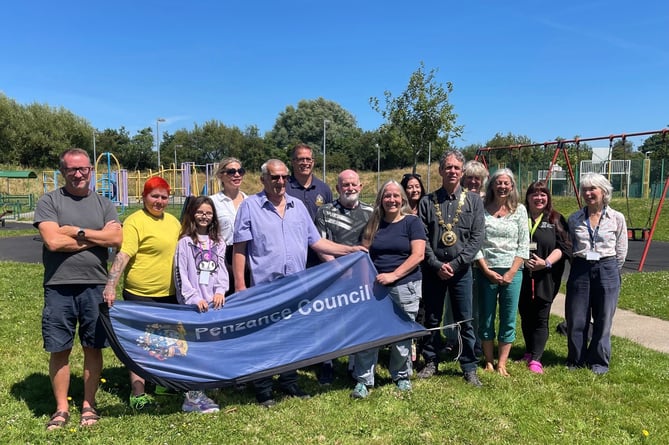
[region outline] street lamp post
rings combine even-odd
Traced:
[[[327,119],[323,119],[323,180],[325,183],[326,179],[326,126],[330,121]]]
[[[377,193],[379,189],[380,191],[380,146],[377,142],[375,145],[377,149]]]
[[[175,144],[174,149],[174,161],[175,169],[179,170],[178,169],[177,158],[177,148],[180,148],[184,146],[180,144]]]
[[[164,122],[165,122],[165,118],[157,118],[156,121],[156,147],[157,151],[158,167],[159,172],[161,167],[160,150],[160,140],[159,127],[159,123]]]

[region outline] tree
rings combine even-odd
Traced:
[[[431,69],[427,74],[422,61],[419,67],[411,76],[406,89],[397,98],[388,90],[384,91],[385,107],[381,108],[378,97],[371,97],[369,101],[372,108],[379,113],[387,121],[386,130],[396,129],[409,146],[413,154],[413,170],[415,174],[420,152],[427,148],[428,143],[435,142],[441,137],[447,145],[451,137],[458,137],[462,135],[463,126],[456,125],[457,115],[453,113],[453,107],[448,100],[448,96],[453,90],[452,82],[447,82],[446,87],[435,81],[437,69]]]
[[[358,155],[351,152],[351,147],[355,146],[357,140],[362,134],[353,115],[338,104],[321,97],[315,100],[301,100],[296,107],[289,105],[277,118],[273,128],[266,136],[267,145],[275,148],[282,152],[284,160],[288,159],[291,149],[298,143],[306,143],[313,149],[315,158],[322,163],[323,141],[323,136],[325,132],[326,155],[327,167],[334,169],[350,168],[350,162]]]
[[[661,133],[657,133],[645,139],[639,148],[640,153],[641,151],[646,156],[654,160],[661,160],[669,158],[669,134]]]

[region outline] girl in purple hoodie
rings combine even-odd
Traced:
[[[225,294],[229,286],[229,278],[225,263],[225,242],[220,239],[218,221],[213,201],[208,196],[199,196],[190,202],[184,214],[181,229],[175,255],[175,280],[178,303],[196,305],[200,312],[206,312],[211,305],[215,309],[219,309],[225,304]],[[188,391],[182,407],[183,411],[190,412],[211,413],[219,411],[219,406],[201,391]]]

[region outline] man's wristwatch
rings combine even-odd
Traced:
[[[84,238],[85,240],[85,231],[84,229],[80,227],[78,230],[77,235],[77,239],[83,240]]]

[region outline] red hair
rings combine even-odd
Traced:
[[[143,189],[142,196],[145,197],[155,189],[161,188],[167,190],[168,194],[170,193],[170,187],[168,182],[162,178],[158,176],[153,176],[146,181]]]

